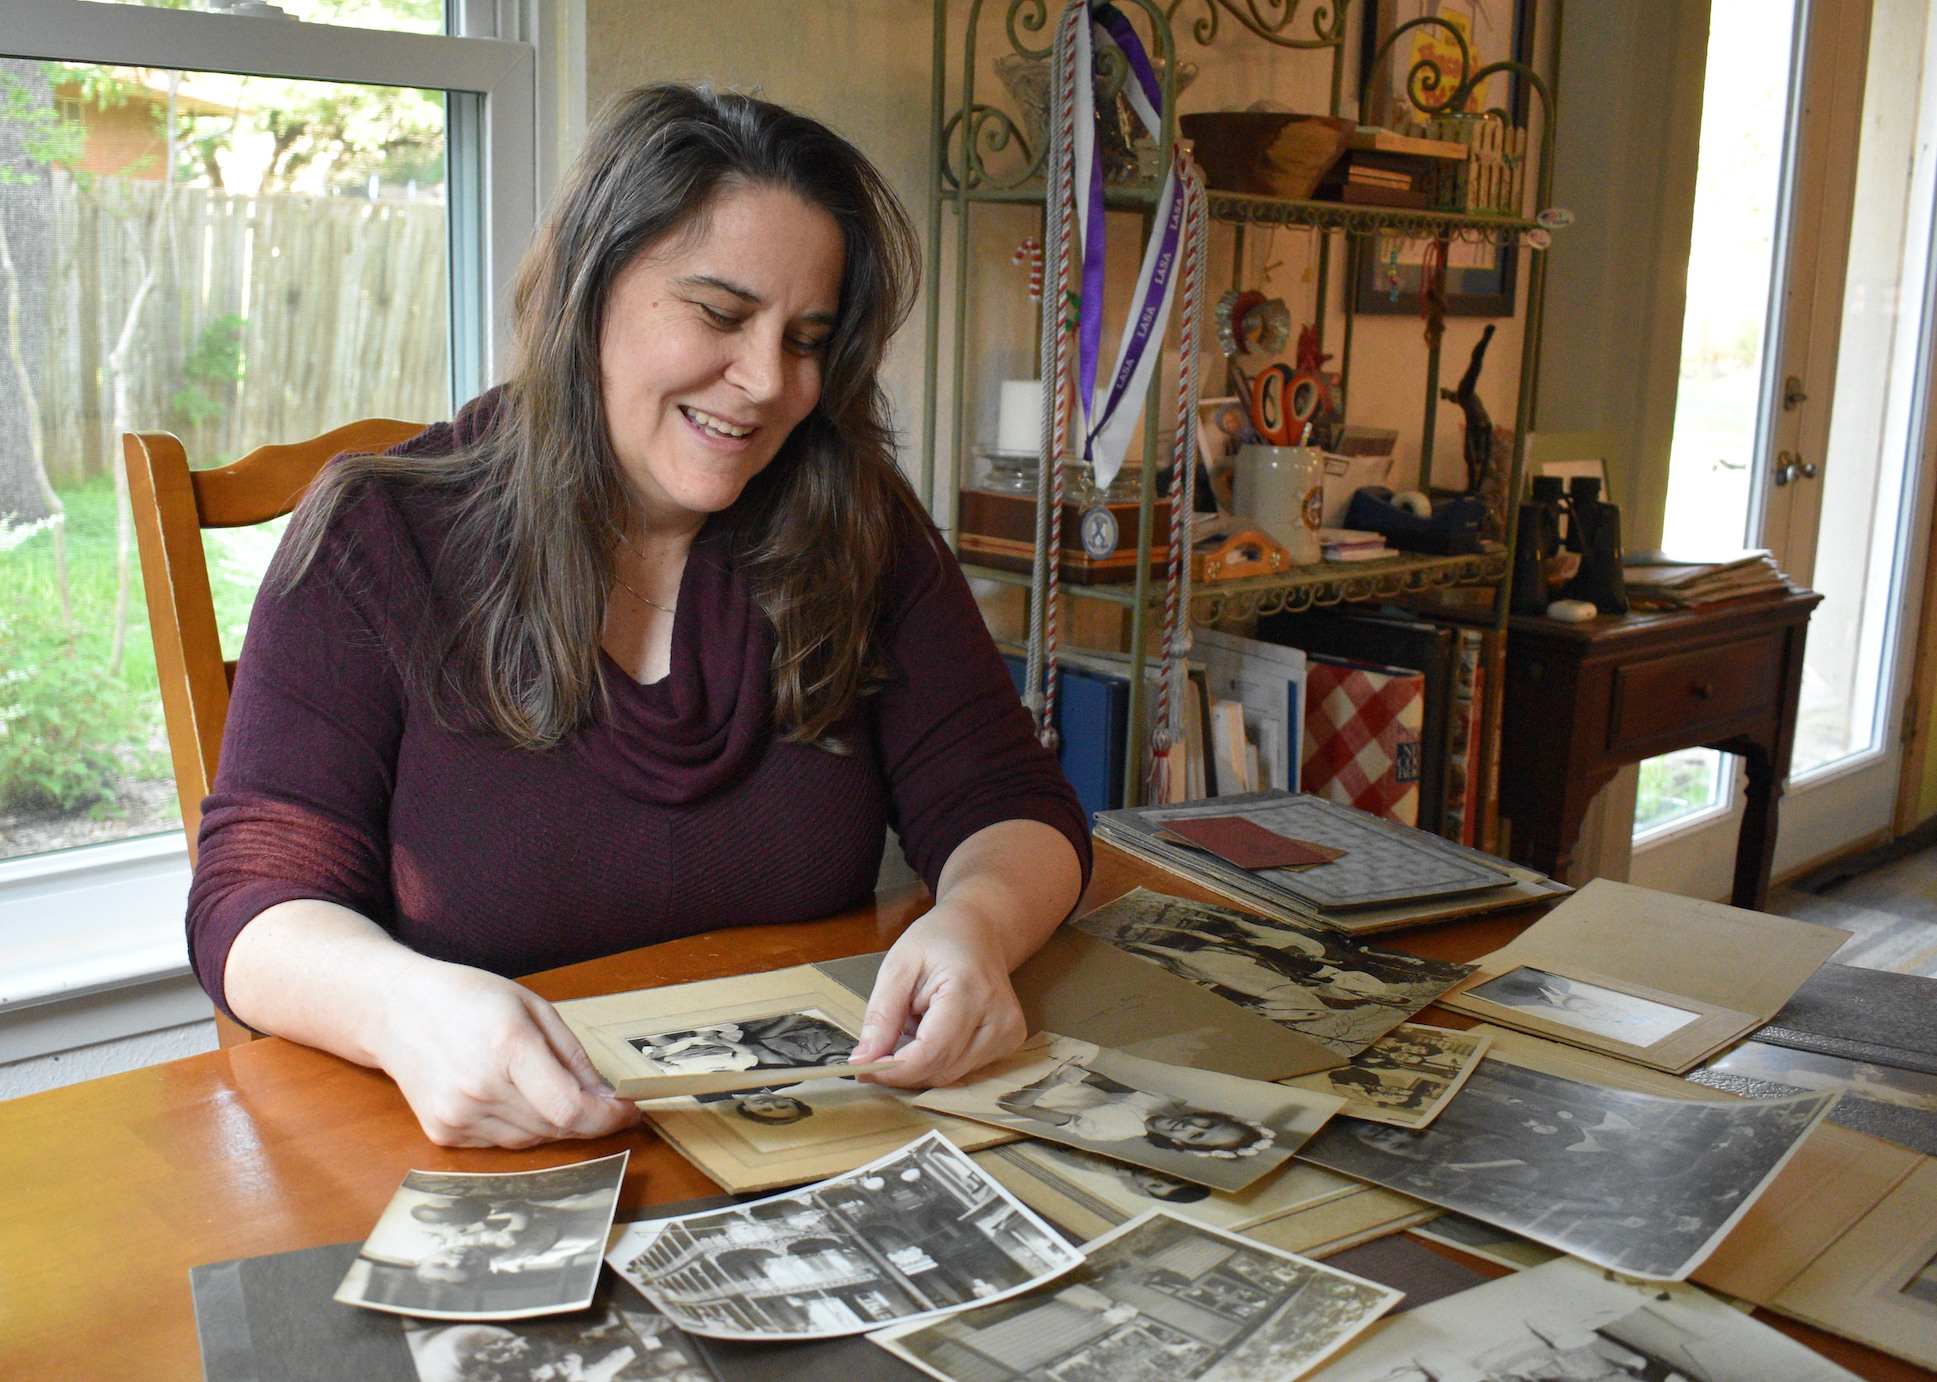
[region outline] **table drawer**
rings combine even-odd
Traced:
[[[1775,631],[1758,638],[1638,662],[1615,669],[1614,705],[1610,723],[1609,749],[1617,749],[1665,736],[1685,736],[1692,727],[1764,711],[1778,701],[1783,634]]]

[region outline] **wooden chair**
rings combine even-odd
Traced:
[[[172,761],[190,860],[195,860],[202,799],[212,790],[236,664],[223,659],[202,538],[202,529],[250,526],[289,514],[322,466],[339,453],[384,450],[423,430],[419,423],[377,418],[353,422],[301,443],[262,446],[221,469],[191,471],[182,441],[169,433],[131,433],[123,435],[124,455]],[[256,1034],[218,1014],[215,1020],[223,1047],[252,1039]]]

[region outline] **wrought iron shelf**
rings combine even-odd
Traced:
[[[1502,245],[1517,243],[1523,233],[1538,227],[1534,220],[1493,215],[1475,215],[1260,196],[1210,190],[1207,207],[1213,219],[1229,224],[1276,226],[1296,225],[1363,235],[1385,233],[1412,239],[1433,239],[1443,234],[1450,239]],[[1041,206],[1044,191],[1038,182],[1009,187],[987,186],[964,190],[947,187],[937,195],[941,203],[960,201]],[[1157,189],[1149,184],[1106,185],[1105,203],[1110,209],[1145,210],[1153,206]]]
[[[1505,577],[1508,563],[1503,547],[1457,557],[1408,554],[1351,563],[1324,563],[1281,574],[1210,583],[1192,584],[1192,617],[1203,624],[1335,604],[1381,600],[1438,587],[1494,584]],[[1134,583],[1079,584],[1065,581],[1060,587],[1065,594],[1132,607],[1137,603]],[[1030,574],[964,563],[963,570],[969,576],[1028,588]],[[1153,583],[1147,603],[1153,609],[1162,604],[1163,590]]]

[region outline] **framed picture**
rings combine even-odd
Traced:
[[[1474,68],[1509,59],[1525,63],[1530,60],[1535,0],[1367,0],[1360,65],[1360,88],[1368,93],[1367,119],[1388,126],[1403,115],[1420,116],[1405,92],[1410,72],[1424,61],[1440,71],[1439,91],[1448,95],[1460,79],[1458,49],[1433,25],[1410,31],[1373,73],[1373,58],[1398,26],[1427,16],[1445,19],[1464,34]],[[1372,315],[1416,315],[1420,310],[1421,268],[1427,241],[1375,234],[1353,239],[1354,311]],[[1503,319],[1515,313],[1518,248],[1454,241],[1449,244],[1446,283],[1447,316]],[[1529,103],[1525,83],[1508,73],[1491,78],[1468,104],[1468,109],[1502,108],[1518,125],[1526,122]]]

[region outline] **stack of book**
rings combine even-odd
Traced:
[[[1368,560],[1391,555],[1384,535],[1376,532],[1343,528],[1326,527],[1318,529],[1323,559],[1332,562],[1348,562]]]
[[[1423,210],[1431,204],[1435,177],[1448,160],[1464,160],[1467,150],[1448,141],[1402,135],[1381,128],[1364,126],[1349,135],[1346,151],[1325,175],[1314,194],[1315,199]]]
[[[1624,565],[1625,586],[1630,602],[1640,608],[1665,609],[1694,608],[1747,597],[1780,595],[1793,587],[1767,550],[1747,549],[1713,554],[1680,554],[1657,550],[1629,554]]]
[[[1309,795],[1281,791],[1263,791],[1206,802],[1113,810],[1097,816],[1095,837],[1232,899],[1245,908],[1290,921],[1314,923],[1345,934],[1362,934],[1481,915],[1568,893],[1568,888],[1540,873],[1420,831]],[[1331,862],[1300,868],[1244,868],[1192,844],[1167,827],[1175,820],[1235,817],[1279,836],[1344,852]]]

